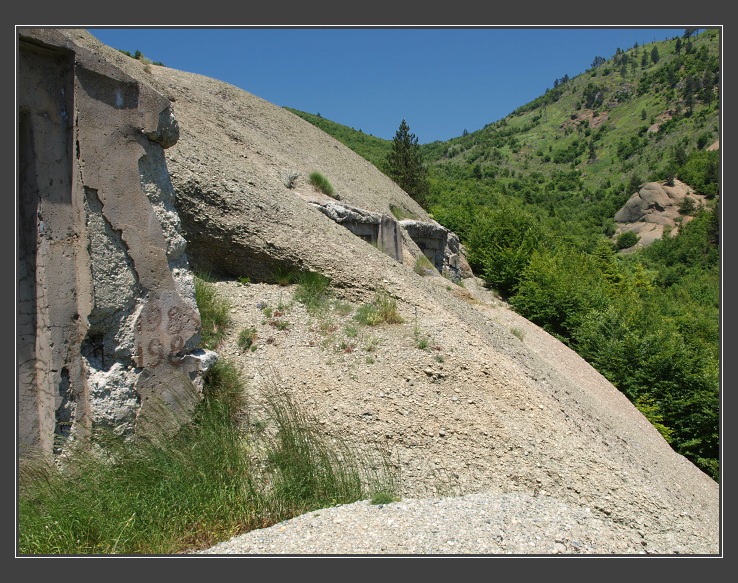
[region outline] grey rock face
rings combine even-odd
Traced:
[[[20,185],[18,203],[24,235],[21,241],[19,297],[19,420],[21,450],[37,449],[46,454],[63,451],[64,440],[85,436],[92,428],[105,427],[125,436],[140,430],[142,418],[153,418],[153,403],[163,401],[171,410],[176,395],[177,409],[191,410],[201,388],[204,361],[187,357],[198,343],[200,325],[188,263],[163,150],[175,144],[180,132],[168,100],[75,40],[78,31],[47,29],[20,29],[19,34]]]
[[[670,186],[659,182],[648,182],[642,185],[638,192],[634,193],[622,208],[615,214],[614,219],[618,224],[614,237],[625,231],[632,231],[639,235],[639,245],[644,246],[663,236],[666,227],[673,236],[678,232],[680,222],[689,222],[692,216],[681,216],[680,207],[685,198],[691,198],[697,206],[705,204],[706,198],[695,192],[687,185],[678,180],[674,180],[674,185]]]

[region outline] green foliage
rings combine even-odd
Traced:
[[[238,336],[237,345],[243,350],[252,350],[256,348],[255,344],[257,336],[257,330],[253,327],[242,329]]]
[[[323,193],[331,197],[335,197],[335,192],[333,187],[327,178],[321,173],[317,171],[310,172],[309,179],[310,183]]]
[[[720,178],[719,169],[719,151],[693,151],[686,160],[682,166],[678,169],[677,174],[680,180],[691,186],[697,193],[712,197],[719,194],[719,182]]]
[[[201,344],[204,348],[213,349],[217,348],[224,336],[227,328],[231,321],[229,312],[231,307],[228,301],[219,296],[215,287],[207,274],[201,274],[194,278],[196,300],[200,314],[202,324],[201,329]]]
[[[571,248],[562,247],[554,251],[543,249],[535,250],[521,276],[517,293],[509,300],[514,309],[527,318],[563,340],[568,341],[581,323],[584,316],[592,310],[599,310],[608,305],[609,286],[600,273],[596,263],[591,256]]]
[[[659,405],[652,397],[645,395],[640,395],[636,400],[634,404],[639,410],[659,432],[669,444],[673,442],[673,430],[663,424],[664,416],[661,412]]]
[[[385,290],[378,290],[372,302],[361,305],[357,310],[354,319],[360,323],[367,326],[374,326],[383,323],[393,324],[400,323],[404,321],[397,308],[397,304],[395,298],[391,297]]]
[[[407,122],[403,119],[396,133],[386,160],[386,174],[399,186],[423,207],[427,207],[428,186],[427,175],[427,170],[424,165],[417,137],[411,132]]]
[[[330,296],[330,287],[331,279],[316,272],[303,272],[297,278],[297,287],[294,294],[294,299],[305,306],[309,314],[313,315],[317,315],[324,312],[328,307]]]
[[[624,231],[617,236],[616,245],[619,250],[630,248],[637,244],[639,240],[639,236],[633,231]]]
[[[474,223],[469,230],[467,242],[469,262],[474,269],[481,273],[482,277],[500,293],[507,297],[516,291],[520,278],[534,251],[543,240],[544,232],[536,216],[519,205],[507,204],[493,210],[486,209],[476,214]]]

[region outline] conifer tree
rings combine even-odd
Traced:
[[[391,179],[423,207],[426,209],[428,192],[427,169],[423,163],[417,136],[412,133],[405,119],[403,119],[394,137],[392,148],[387,157],[386,163],[387,169],[386,173]]]

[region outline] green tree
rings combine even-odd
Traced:
[[[428,199],[428,184],[427,169],[424,164],[417,137],[412,133],[405,119],[403,119],[395,135],[391,151],[387,154],[386,165],[386,172],[389,177],[423,207],[427,209]]]
[[[651,59],[654,64],[656,64],[659,60],[659,54],[658,50],[656,46],[654,46],[651,52]]]

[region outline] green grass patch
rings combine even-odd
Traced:
[[[257,336],[257,330],[253,327],[242,329],[238,337],[237,343],[239,347],[243,350],[253,350],[256,346],[255,344]]]
[[[310,183],[314,186],[320,191],[329,196],[335,198],[335,192],[333,187],[327,178],[321,173],[317,171],[310,172],[309,179]]]
[[[417,220],[420,218],[417,214],[407,210],[405,208],[390,204],[390,210],[395,219],[399,221],[407,219]]]
[[[437,275],[438,273],[433,264],[425,255],[422,255],[417,258],[413,267],[413,271],[418,274],[422,276]]]
[[[194,419],[171,438],[126,441],[110,434],[96,434],[97,448],[79,446],[71,451],[61,468],[45,459],[24,459],[19,466],[18,512],[18,551],[20,555],[55,555],[170,554],[209,547],[218,542],[253,529],[266,527],[306,512],[333,505],[367,499],[384,492],[395,493],[399,476],[386,451],[360,452],[342,441],[330,439],[320,431],[320,425],[288,396],[278,392],[269,393],[266,419],[254,423],[252,432],[242,429],[252,425],[238,422],[246,408],[240,376],[234,365],[220,361],[206,374],[205,399],[198,405]]]
[[[361,305],[357,310],[354,319],[360,323],[367,326],[374,326],[383,323],[402,323],[404,320],[399,313],[396,300],[383,290],[378,290],[372,302]]]
[[[224,336],[227,327],[231,321],[229,311],[231,307],[228,301],[219,296],[213,282],[207,274],[200,274],[194,277],[196,300],[200,314],[202,324],[201,337],[201,344],[204,348],[211,349],[217,348]]]
[[[309,314],[316,315],[323,313],[327,310],[330,297],[330,286],[331,280],[327,277],[315,272],[303,272],[297,278],[297,287],[294,294],[294,299],[305,306]]]

